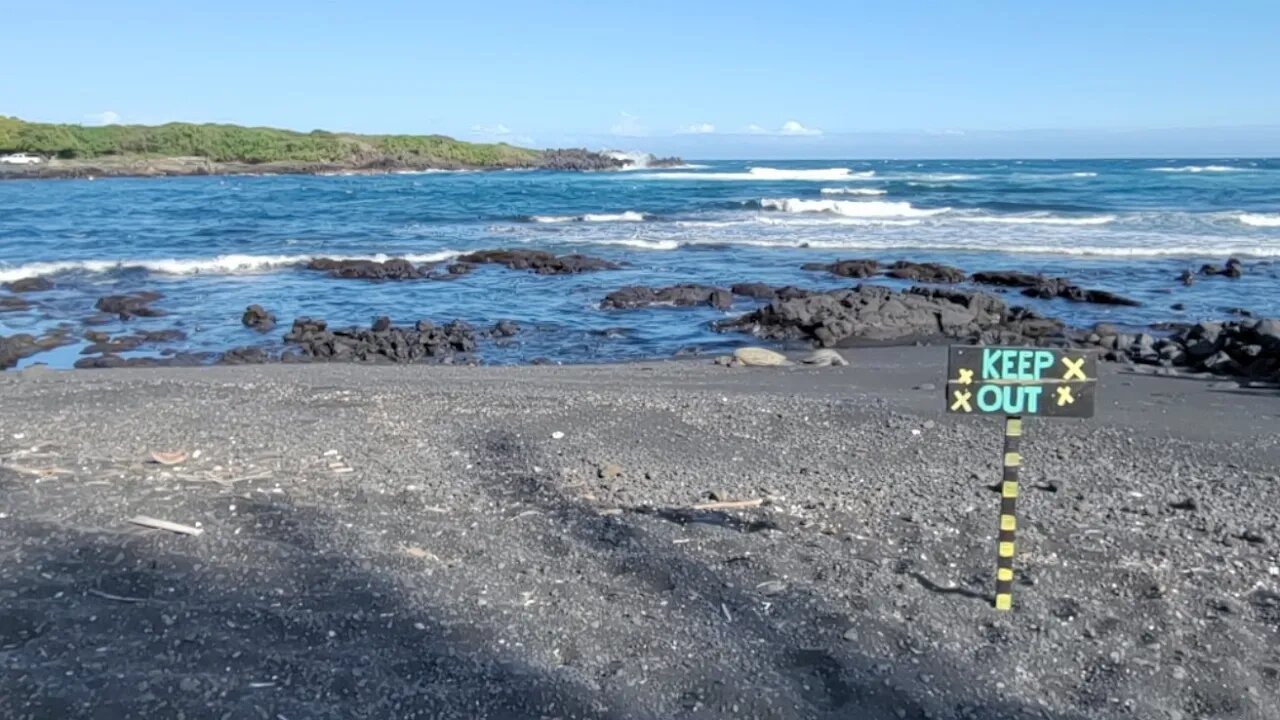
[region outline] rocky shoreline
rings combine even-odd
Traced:
[[[727,312],[741,301],[754,303],[753,309],[711,324],[717,332],[743,334],[774,343],[798,343],[819,348],[846,348],[866,345],[954,343],[1055,346],[1096,349],[1104,360],[1153,367],[1158,372],[1208,373],[1261,382],[1280,382],[1280,320],[1248,317],[1223,322],[1163,323],[1140,331],[1102,323],[1084,329],[1007,302],[1000,293],[1016,292],[1028,297],[1110,305],[1131,305],[1134,301],[1109,291],[1082,288],[1065,278],[1010,271],[963,272],[960,268],[902,260],[882,266],[876,260],[854,259],[803,267],[865,282],[879,275],[919,284],[900,289],[864,282],[832,291],[742,282],[728,287],[684,283],[663,287],[629,286],[607,293],[597,304],[602,311],[619,313],[644,308],[708,307]],[[479,342],[507,342],[519,329],[507,320],[488,331],[477,331],[463,320],[420,319],[400,327],[384,316],[365,327],[331,328],[323,318],[296,318],[279,342],[263,342],[216,352],[190,353],[162,347],[185,337],[179,330],[107,334],[90,328],[104,320],[161,317],[166,311],[152,305],[162,297],[153,291],[99,297],[78,339],[73,325],[65,324],[39,337],[23,333],[0,339],[0,368],[11,368],[25,358],[85,340],[76,368],[92,368],[288,362],[479,363]],[[412,263],[399,257],[383,261],[315,258],[303,267],[336,278],[375,282],[457,281],[482,264],[545,276],[616,270],[622,266],[602,258],[525,249],[494,249],[469,252],[444,263]],[[28,296],[53,289],[50,279],[35,276],[8,283],[0,300],[0,311],[26,309]],[[276,327],[276,315],[261,305],[250,305],[243,314],[243,325],[266,336]],[[1204,265],[1201,277],[1239,278],[1246,268],[1231,258],[1224,266]],[[963,281],[995,291],[956,288]]]
[[[578,149],[543,150],[532,160],[497,166],[480,166],[449,162],[424,162],[398,156],[366,157],[350,162],[218,162],[202,157],[105,157],[85,160],[56,158],[34,165],[0,164],[0,179],[85,179],[121,177],[243,176],[268,175],[375,175],[448,171],[550,170],[580,172],[621,170],[631,167],[636,161],[607,153]],[[671,167],[684,164],[679,158],[648,157],[646,167]]]

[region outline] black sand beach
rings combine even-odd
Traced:
[[[722,368],[706,362],[520,368],[289,366],[54,372],[39,369],[0,375],[0,714],[6,718],[133,717],[239,718],[464,717],[519,718],[1274,718],[1280,715],[1280,442],[1280,393],[1230,383],[1135,375],[1104,365],[1096,420],[1027,422],[1013,613],[992,610],[1001,436],[999,422],[942,415],[943,348],[847,350],[848,368]],[[127,522],[138,514],[201,527],[198,537],[146,529]],[[755,499],[759,508],[695,510],[698,503]],[[170,467],[149,461],[151,450],[183,451],[188,459]]]

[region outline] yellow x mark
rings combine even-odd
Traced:
[[[971,412],[972,408],[970,404],[971,392],[967,391],[953,391],[954,402],[951,407],[952,411],[962,410],[966,412]]]
[[[1059,386],[1056,391],[1057,393],[1057,405],[1062,406],[1069,404],[1074,403],[1075,399],[1072,395],[1070,386]]]
[[[1075,378],[1083,381],[1087,379],[1083,369],[1085,358],[1080,358],[1074,361],[1069,358],[1063,357],[1062,360],[1067,369],[1062,380],[1069,381]]]
[[[959,384],[966,385],[973,383],[973,369],[963,368],[959,370],[959,377],[957,381]]]

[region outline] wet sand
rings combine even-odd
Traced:
[[[700,362],[564,367],[471,368],[329,365],[7,373],[0,380],[0,717],[348,718],[352,717],[865,718],[1276,718],[1280,708],[1280,392],[1228,383],[1127,374],[1105,364],[1095,420],[1027,420],[1013,613],[992,610],[1001,434],[999,421],[943,415],[944,348],[846,350],[851,368],[728,368]],[[198,537],[151,530],[128,523],[137,514],[201,527]],[[152,449],[183,450],[189,459],[170,468],[147,461]],[[709,500],[764,500],[758,508],[697,510]]]

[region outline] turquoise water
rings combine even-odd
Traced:
[[[1082,286],[1116,291],[1142,301],[1142,307],[1119,308],[1008,298],[1079,326],[1102,320],[1140,326],[1159,321],[1228,317],[1231,307],[1280,316],[1280,160],[1220,160],[710,162],[686,168],[605,173],[480,172],[318,177],[303,176],[13,181],[0,183],[0,282],[41,274],[55,281],[55,290],[27,295],[30,310],[0,314],[0,334],[36,332],[61,323],[79,324],[100,295],[141,290],[161,291],[166,317],[106,325],[105,331],[180,327],[190,338],[167,346],[182,350],[220,350],[243,344],[279,344],[279,333],[263,337],[240,326],[239,315],[250,302],[265,305],[286,324],[297,315],[321,316],[336,324],[365,324],[382,313],[399,322],[461,318],[478,326],[512,318],[525,330],[505,348],[482,343],[481,356],[487,362],[524,362],[537,357],[569,362],[665,357],[685,346],[728,347],[746,339],[712,333],[708,322],[755,307],[743,299],[728,314],[708,308],[601,311],[595,306],[608,291],[629,284],[764,282],[830,289],[850,282],[800,270],[802,263],[861,257],[944,262],[969,271],[1011,269],[1067,276]],[[331,279],[298,266],[312,256],[407,256],[420,261],[444,260],[466,250],[501,247],[580,252],[622,262],[624,270],[569,276],[538,276],[487,266],[460,280],[377,283]],[[1175,281],[1179,271],[1236,256],[1247,265],[1243,279],[1205,278],[1188,288]],[[37,360],[69,365],[78,350],[73,347]]]

